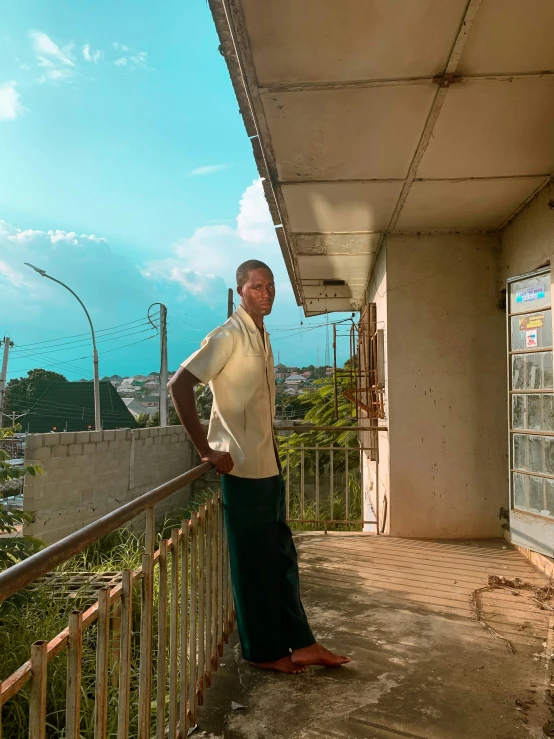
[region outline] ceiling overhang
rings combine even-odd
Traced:
[[[549,180],[554,170],[554,4],[549,0],[384,0],[264,0],[209,0],[226,60],[295,293],[307,315],[358,309],[364,300],[367,282],[384,239],[391,233],[486,232],[501,230]]]

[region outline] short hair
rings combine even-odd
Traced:
[[[243,287],[249,277],[250,272],[259,269],[266,269],[273,277],[273,273],[268,265],[258,260],[252,259],[241,264],[238,268],[236,274],[236,282],[238,287]]]

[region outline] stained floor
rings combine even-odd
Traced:
[[[303,599],[317,639],[331,648],[348,653],[354,661],[347,667],[335,671],[313,668],[305,675],[293,677],[262,673],[242,661],[236,635],[226,651],[198,719],[198,736],[233,739],[492,739],[548,736],[541,729],[552,718],[549,698],[554,660],[554,611],[538,607],[533,589],[503,587],[484,592],[491,575],[540,587],[548,582],[520,553],[497,541],[435,542],[339,533],[332,535],[306,534],[297,538],[302,577]]]

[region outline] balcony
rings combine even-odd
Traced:
[[[76,598],[65,628],[57,634],[42,633],[39,623],[26,659],[13,674],[1,674],[0,700],[5,737],[87,736],[149,739],[192,735],[241,739],[307,739],[343,737],[358,739],[500,739],[540,735],[550,720],[554,634],[554,604],[552,584],[517,551],[498,541],[427,541],[391,538],[360,531],[364,522],[377,532],[376,519],[366,519],[357,490],[362,488],[359,447],[309,444],[290,446],[281,453],[291,463],[287,469],[289,512],[299,552],[304,602],[317,638],[333,649],[352,655],[351,665],[335,671],[312,668],[304,675],[293,677],[260,672],[241,660],[236,636],[220,498],[217,491],[192,509],[191,517],[162,535],[157,514],[175,494],[190,498],[190,485],[208,474],[207,465],[195,467],[173,479],[128,500],[29,559],[0,575],[0,598],[5,599],[97,543],[106,535],[133,524],[143,534],[141,565],[92,578],[93,600],[84,606]],[[131,474],[121,444],[134,444],[121,434],[111,455],[140,492],[139,466]],[[148,454],[157,459],[174,434],[159,436],[166,443],[143,445],[140,463],[148,469]],[[29,444],[29,455],[42,456],[46,474],[54,453],[36,442]],[[91,435],[88,444],[105,444]],[[53,578],[46,583],[55,597]],[[68,450],[65,459],[79,457]]]

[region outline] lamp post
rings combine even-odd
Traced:
[[[98,360],[98,356],[93,325],[89,314],[84,304],[77,294],[69,287],[64,283],[49,275],[43,270],[29,263],[24,263],[42,276],[45,277],[67,289],[78,301],[86,314],[91,330],[93,349],[94,379],[94,404],[95,426],[95,430],[101,430],[100,399]]]

